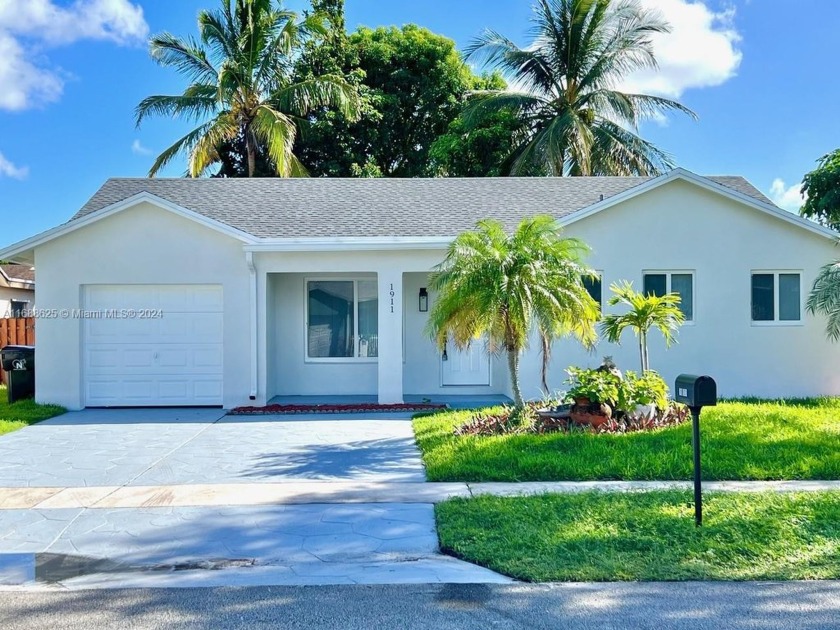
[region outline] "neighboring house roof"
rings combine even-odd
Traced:
[[[564,177],[560,178],[343,179],[110,179],[73,218],[72,222],[140,194],[150,194],[257,238],[410,237],[449,237],[472,228],[479,219],[492,218],[500,220],[510,229],[524,217],[549,213],[559,219],[654,180],[644,177]],[[742,177],[723,176],[705,178],[764,204],[773,203]]]
[[[2,280],[5,280],[5,284],[12,285],[23,285],[16,288],[34,288],[35,276],[34,268],[28,265],[10,264],[0,264],[0,275],[2,275]]]

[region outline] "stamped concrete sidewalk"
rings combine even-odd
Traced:
[[[0,513],[5,510],[39,509],[188,507],[283,505],[340,503],[344,504],[367,503],[435,504],[457,497],[466,498],[484,495],[509,496],[524,496],[547,493],[577,493],[591,491],[614,492],[641,492],[654,490],[691,489],[693,483],[681,481],[532,482],[510,483],[474,483],[309,481],[302,480],[282,483],[188,485],[144,487],[140,486],[69,488],[0,488]],[[840,481],[731,481],[727,482],[704,482],[703,487],[706,492],[799,492],[840,491]]]

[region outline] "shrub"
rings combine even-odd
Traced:
[[[653,404],[662,411],[668,408],[668,386],[658,373],[650,370],[640,376],[629,370],[623,377],[608,371],[570,367],[567,371],[570,376],[569,383],[571,387],[566,395],[572,401],[581,398],[587,398],[593,403],[604,403],[610,405],[614,410],[624,412],[632,411],[637,405],[648,405]]]

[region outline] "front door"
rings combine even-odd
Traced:
[[[447,344],[446,350],[441,356],[442,386],[490,386],[490,358],[486,350],[484,341],[473,342],[468,349],[460,351],[451,343]]]

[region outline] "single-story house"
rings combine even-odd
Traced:
[[[0,268],[0,318],[18,318],[26,315],[34,308],[35,292],[35,273],[31,264],[24,265],[7,263],[1,263]]]
[[[608,313],[609,284],[624,278],[651,292],[679,291],[687,320],[670,350],[653,334],[650,364],[671,383],[678,373],[708,373],[717,379],[722,396],[775,396],[840,395],[840,351],[824,338],[824,320],[805,314],[804,301],[820,266],[837,256],[836,233],[778,208],[742,177],[704,177],[679,169],[659,177],[432,179],[110,179],[69,222],[0,251],[0,258],[38,268],[37,400],[69,407],[199,405],[231,407],[265,403],[278,396],[376,396],[381,403],[398,403],[409,397],[510,394],[505,358],[488,356],[480,340],[468,351],[439,352],[426,333],[429,274],[442,260],[452,238],[485,217],[499,219],[511,230],[523,217],[549,213],[593,248],[589,263],[603,278],[590,288]],[[562,389],[568,365],[596,366],[608,354],[624,369],[638,369],[638,348],[630,332],[620,347],[602,341],[594,354],[568,340],[556,344],[550,371],[550,386]],[[538,343],[522,359],[523,390],[529,397],[540,397]]]

